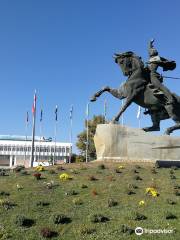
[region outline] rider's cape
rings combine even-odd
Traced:
[[[174,61],[168,60],[162,57],[160,57],[161,62],[160,60],[159,65],[160,66],[163,68],[163,71],[174,70],[176,67],[176,62]]]

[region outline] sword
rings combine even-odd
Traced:
[[[162,75],[160,75],[164,78],[176,79],[180,79],[180,78],[176,77],[166,76]]]

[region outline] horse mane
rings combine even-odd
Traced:
[[[115,59],[118,58],[132,57],[139,61],[142,67],[144,68],[144,63],[142,59],[142,58],[137,55],[132,51],[126,51],[128,52],[120,53],[115,53]]]

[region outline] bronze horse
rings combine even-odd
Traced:
[[[145,67],[143,62],[140,57],[139,57],[132,52],[127,52],[120,54],[115,55],[115,61],[120,67],[124,75],[129,77],[128,78],[125,83],[121,85],[121,87],[117,89],[113,89],[108,86],[103,88],[99,91],[95,93],[91,99],[92,102],[96,100],[102,93],[107,91],[115,97],[119,99],[126,99],[124,104],[118,113],[111,122],[116,124],[123,112],[127,109],[129,105],[133,102],[142,107],[148,110],[143,113],[145,114],[150,114],[152,121],[153,125],[150,127],[143,128],[144,131],[160,131],[160,121],[171,118],[175,121],[175,125],[166,129],[165,134],[169,135],[175,130],[180,129],[180,97],[173,93],[172,94],[174,100],[174,104],[170,106],[166,104],[167,100],[164,94],[153,86],[150,82],[150,74],[147,68]],[[173,108],[171,112],[174,114],[169,114],[168,108],[171,107]]]

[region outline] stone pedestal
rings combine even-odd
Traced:
[[[143,161],[170,160],[180,160],[180,137],[173,137],[164,135],[160,136],[156,136],[151,133],[147,133],[140,129],[133,128],[114,124],[101,124],[97,126],[96,133],[94,139],[96,150],[97,156],[97,160],[111,160],[134,161]]]

